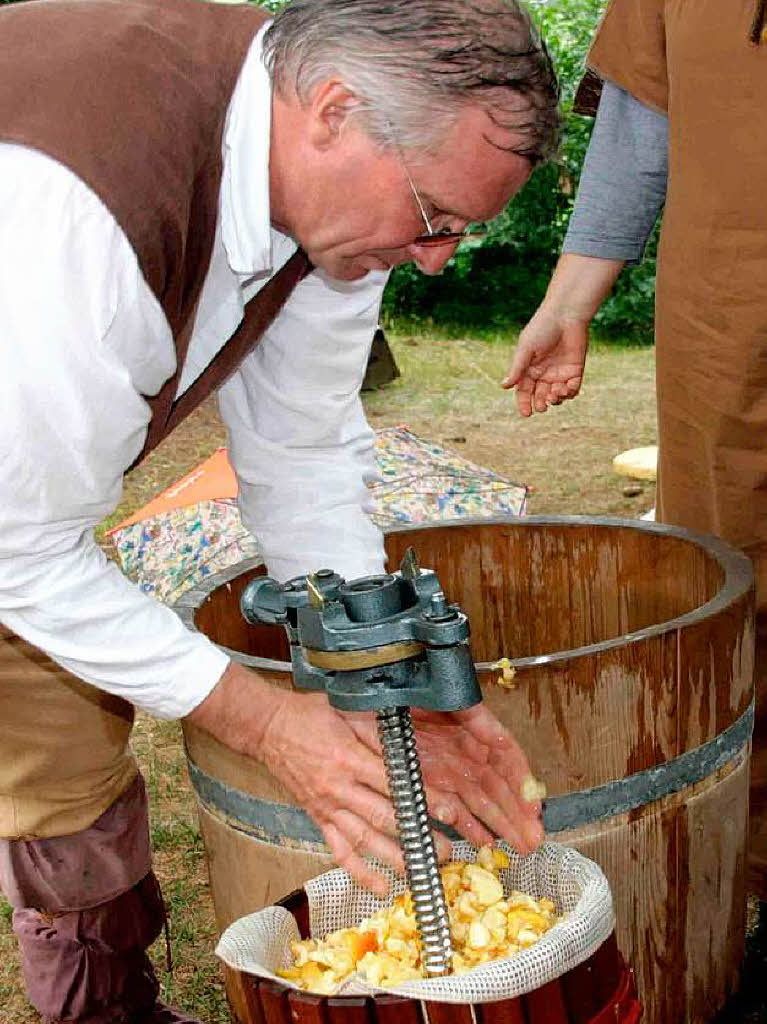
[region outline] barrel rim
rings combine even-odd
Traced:
[[[700,622],[716,613],[723,611],[754,589],[754,570],[750,559],[740,550],[718,537],[686,528],[662,523],[608,516],[505,516],[487,517],[459,517],[433,522],[401,524],[384,530],[385,535],[440,528],[468,528],[476,526],[497,526],[532,527],[539,526],[606,527],[612,529],[629,529],[642,533],[652,533],[689,542],[712,556],[724,572],[724,582],[713,598],[696,608],[672,619],[650,625],[636,631],[590,644],[540,655],[509,659],[510,667],[521,669],[549,665],[604,653],[666,634]],[[194,613],[213,592],[251,569],[264,564],[262,557],[251,557],[210,576],[185,592],[172,606],[187,627],[194,632],[200,632],[194,620]],[[291,663],[253,656],[217,644],[220,650],[245,666],[264,671],[291,673]],[[495,662],[476,662],[477,672],[492,672]]]

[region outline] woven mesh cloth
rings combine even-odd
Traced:
[[[521,857],[503,843],[497,844],[509,854],[510,866],[500,872],[506,895],[514,888],[537,898],[549,897],[563,918],[532,947],[513,956],[478,966],[465,974],[403,983],[395,988],[375,989],[356,974],[343,985],[338,994],[375,994],[383,991],[417,999],[457,1003],[479,1003],[513,998],[536,989],[574,968],[593,954],[615,929],[612,900],[607,880],[598,865],[568,847],[547,842],[529,857]],[[276,977],[274,972],[291,966],[290,942],[300,937],[293,916],[282,907],[270,907],[234,922],[223,934],[215,952],[229,967],[296,987]],[[345,871],[336,868],[305,883],[310,908],[311,936],[321,938],[335,929],[353,926],[385,906],[405,888],[404,880],[385,868],[380,869],[391,879],[392,895],[385,900],[378,899],[354,882]],[[475,861],[477,852],[468,842],[453,843],[451,860]]]

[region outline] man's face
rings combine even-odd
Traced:
[[[316,175],[308,192],[304,192],[300,217],[289,227],[314,264],[338,280],[356,280],[371,270],[386,270],[412,260],[427,274],[438,273],[454,252],[456,243],[434,247],[415,244],[414,239],[428,231],[408,179],[408,174],[420,197],[433,229],[461,230],[469,223],[489,220],[500,212],[529,178],[531,166],[527,159],[507,150],[516,141],[510,132],[500,128],[479,108],[465,108],[439,150],[428,157],[412,151],[380,150],[358,126],[348,124],[322,166],[321,185]]]

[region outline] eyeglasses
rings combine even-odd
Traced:
[[[403,158],[400,153],[400,162],[407,178],[410,188],[415,199],[427,230],[424,234],[419,235],[410,243],[423,247],[434,247],[450,245],[454,245],[466,239],[480,239],[486,236],[487,231],[471,231],[467,229],[460,231],[453,231],[447,226],[436,231],[433,230],[431,222],[426,212],[424,204],[418,192]]]

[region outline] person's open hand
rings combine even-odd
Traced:
[[[521,333],[509,372],[502,385],[506,389],[515,388],[518,410],[525,418],[533,412],[545,412],[550,405],[556,405],[577,395],[581,387],[588,344],[587,322],[559,317],[542,305]]]
[[[422,769],[428,788],[430,814],[437,820],[454,828],[476,846],[491,842],[496,837],[503,838],[522,854],[531,853],[542,840],[541,803],[522,800],[521,786],[531,772],[526,756],[512,735],[483,704],[462,711],[443,713],[413,709],[413,719]]]
[[[363,858],[373,854],[402,872],[403,863],[396,837],[395,819],[379,745],[375,714],[371,713],[339,713],[332,708],[324,695],[285,694],[262,736],[260,760],[286,785],[320,828],[338,864],[347,869],[358,881],[383,895],[387,885]],[[523,853],[531,852],[543,838],[540,803],[525,803],[520,796],[521,783],[531,770],[521,748],[488,710],[480,705],[467,711],[450,713],[412,712],[430,813],[477,845],[491,841],[497,834]],[[446,837],[436,834],[437,852],[443,859],[450,849]]]

